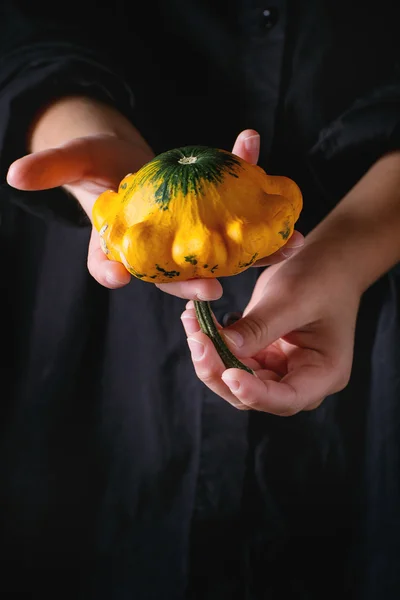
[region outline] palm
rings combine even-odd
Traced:
[[[62,186],[76,198],[90,219],[93,205],[98,196],[107,189],[117,189],[119,182],[127,173],[135,171],[154,156],[150,149],[140,138],[136,144],[108,135],[95,135],[89,137],[77,138],[60,147],[31,154],[20,159],[11,166],[8,175],[8,182],[14,187],[25,190],[42,190]],[[98,232],[92,229],[88,253],[88,267],[90,272],[97,281],[107,287],[116,288],[129,282],[130,275],[122,264],[108,260],[101,249]]]

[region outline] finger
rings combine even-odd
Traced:
[[[270,371],[264,378],[264,374],[258,373],[257,378],[246,372],[238,369],[228,369],[221,375],[224,382],[238,400],[250,409],[265,412],[279,416],[284,416],[293,408],[291,403],[289,403],[276,392],[276,386],[281,386],[280,382],[274,381],[274,377],[270,377]],[[289,402],[292,402],[292,397]]]
[[[203,383],[212,391],[237,408],[241,408],[242,404],[229,390],[221,380],[221,376],[225,369],[221,359],[215,349],[212,343],[204,333],[200,332],[190,336],[187,340],[196,374]]]
[[[277,344],[273,344],[262,350],[256,355],[254,357],[256,361],[266,369],[273,371],[278,374],[282,377],[286,375],[288,371],[288,362],[286,354],[279,348]]]
[[[262,350],[280,338],[297,329],[302,322],[306,322],[308,315],[304,315],[299,311],[293,311],[293,299],[284,294],[265,295],[240,319],[222,330],[221,334],[232,352],[239,357],[255,356]]]
[[[257,378],[243,370],[242,369],[228,369],[220,376],[235,398],[250,409],[269,413],[279,415],[286,409],[279,404],[275,405],[266,401],[268,387],[271,383],[278,384],[279,376],[271,370],[261,370],[257,371]]]
[[[223,374],[223,379],[229,388],[239,400],[250,408],[256,410],[266,412],[280,416],[291,416],[303,410],[311,410],[319,406],[325,397],[337,390],[336,377],[332,371],[324,366],[318,365],[304,365],[286,376],[279,381],[269,378],[263,381],[257,372],[258,377],[249,377],[247,372],[235,369],[230,369]]]
[[[91,182],[80,181],[74,184],[65,185],[64,189],[72,195],[79,203],[86,213],[90,221],[93,223],[93,217],[92,213],[94,204],[98,196],[102,193],[106,191],[106,189],[103,185],[95,184]]]
[[[159,289],[174,296],[185,299],[199,300],[204,301],[211,301],[219,299],[222,295],[222,287],[220,283],[217,279],[195,279],[187,281],[175,282],[160,284],[155,284]]]
[[[237,138],[234,145],[232,152],[244,160],[252,164],[257,164],[259,158],[260,146],[260,136],[257,131],[250,129],[241,132]]]
[[[119,288],[128,284],[131,278],[131,276],[122,264],[108,259],[101,248],[100,243],[100,238],[98,233],[93,227],[89,244],[88,256],[87,263],[90,274],[102,285],[108,288],[113,289]]]
[[[197,318],[194,309],[187,309],[182,313],[181,318],[182,322],[185,332],[188,337],[193,334],[201,331],[201,329]]]
[[[326,398],[322,398],[317,401],[316,402],[309,405],[306,405],[303,409],[303,411],[311,411],[315,410],[322,404],[325,399]]]
[[[188,336],[188,343],[195,371],[200,380],[211,390],[225,400],[237,408],[242,409],[246,409],[236,397],[230,391],[221,379],[222,373],[226,370],[221,359],[216,351],[212,342],[203,332],[199,331]],[[248,360],[246,364],[251,368],[257,368],[256,362],[252,360]]]
[[[320,351],[302,348],[293,348],[288,360],[289,372],[281,381],[285,388],[285,393],[294,394],[294,404],[304,410],[312,410],[320,405],[327,396],[340,391],[346,387],[350,378],[352,361],[352,351],[344,348],[335,356],[331,349],[339,346],[332,340],[326,344],[330,352],[325,354]]]
[[[267,266],[279,263],[297,253],[304,245],[305,239],[303,235],[299,232],[295,230],[290,238],[286,244],[276,252],[259,260],[255,262],[252,266],[255,267]]]
[[[10,166],[7,176],[7,181],[11,186],[23,190],[46,190],[91,178],[96,170],[95,161],[100,158],[102,164],[101,152],[96,151],[90,138],[80,138],[62,146],[27,155],[17,160]],[[108,168],[97,174],[104,184],[102,188],[118,184],[113,176],[106,175],[111,169]],[[105,141],[96,139],[96,144],[100,144],[99,150],[104,150]]]
[[[185,331],[188,336],[201,330],[192,301],[190,301],[191,305],[182,313],[181,318]],[[221,326],[216,320],[214,314],[213,316],[215,325],[217,329],[222,330]]]
[[[111,188],[116,189],[121,179],[129,172],[133,172],[153,156],[138,146],[133,153],[133,146],[127,142],[109,135],[98,135],[79,138],[73,140],[59,147],[27,155],[17,160],[10,166],[7,176],[7,182],[13,187],[23,190],[42,190],[62,186],[79,181],[91,180],[101,185],[103,189]]]
[[[185,306],[186,310],[191,311],[193,315],[196,315],[195,310],[194,302],[193,300],[189,300],[186,304]],[[222,328],[222,327],[218,322],[216,319],[214,314],[212,313],[216,327],[221,330]]]

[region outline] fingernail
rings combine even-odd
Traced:
[[[197,292],[196,295],[197,300],[202,301],[208,302],[211,301],[218,299],[219,298],[207,296],[202,295],[201,292]]]
[[[203,357],[205,349],[203,344],[192,338],[188,338],[188,340],[187,340],[193,359],[193,360],[198,361]]]
[[[240,384],[238,380],[230,378],[229,376],[224,376],[224,373],[221,377],[224,382],[229,388],[232,392],[236,392],[239,390],[240,386]]]
[[[298,248],[303,246],[305,241],[303,237],[298,233],[294,232],[285,245],[285,248]]]
[[[295,240],[292,243],[290,240],[285,244],[284,249],[297,249],[303,246],[304,244],[304,242],[299,242]]]
[[[281,248],[281,252],[284,257],[288,258],[293,255],[297,253],[300,248],[304,246],[304,238],[295,234],[293,234],[286,244]]]
[[[258,135],[253,135],[244,139],[244,145],[247,151],[250,152],[259,151],[260,147],[260,136]]]
[[[188,335],[198,332],[200,328],[198,322],[197,318],[195,317],[183,314],[181,317],[182,322],[186,333]]]
[[[286,258],[288,258],[292,256],[297,253],[298,247],[296,250],[296,247],[291,247],[293,248],[284,248],[281,250],[281,254]]]
[[[105,278],[108,284],[114,286],[118,286],[125,285],[126,281],[125,279],[120,279],[115,277],[110,273],[107,272],[105,275]]]
[[[241,334],[235,331],[223,331],[222,334],[225,339],[231,344],[234,346],[239,347],[243,346],[244,342],[244,340]]]

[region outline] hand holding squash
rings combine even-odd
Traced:
[[[8,183],[15,188],[28,191],[48,189],[61,186],[76,198],[90,219],[93,205],[100,193],[111,187],[117,187],[120,180],[129,168],[139,168],[155,155],[140,136],[136,142],[124,140],[112,135],[97,134],[73,139],[56,147],[32,153],[20,158],[10,166],[7,177]],[[120,262],[109,261],[100,248],[100,239],[97,231],[93,228],[88,251],[88,269],[92,276],[102,285],[109,288],[118,288],[129,283],[131,276]]]
[[[304,247],[289,260],[264,270],[258,279],[250,301],[240,321],[219,330],[230,349],[257,377],[233,366],[227,368],[211,342],[199,326],[193,304],[189,302],[182,318],[197,375],[212,391],[240,410],[256,410],[282,416],[291,416],[301,411],[316,409],[327,395],[340,391],[348,384],[352,366],[355,325],[361,294],[349,264],[348,253],[342,254],[338,248],[331,249],[329,240],[307,246],[307,238]]]
[[[161,200],[162,216],[172,217],[173,223],[166,218],[160,226],[164,236],[154,235],[151,241],[153,254],[157,243],[163,252],[155,268],[155,278],[150,274],[149,280],[156,282],[164,291],[187,298],[217,299],[223,291],[216,276],[231,275],[257,263],[258,258],[269,254],[268,261],[272,263],[286,258],[286,251],[279,251],[292,241],[293,226],[301,207],[301,196],[296,185],[285,178],[270,178],[252,163],[257,163],[259,138],[256,132],[248,130],[239,135],[232,153],[213,150],[205,152],[201,150],[199,156],[178,157],[178,166],[188,173],[197,173],[194,178],[187,178],[188,203],[181,189],[181,205],[167,200],[168,209],[164,211],[167,195]],[[128,140],[114,135],[97,134],[72,139],[56,147],[30,154],[16,161],[9,169],[8,182],[18,189],[37,190],[63,186],[76,197],[90,218],[95,200],[105,188],[116,189],[123,173],[130,168],[136,170],[153,157],[151,149],[134,129]],[[115,248],[117,252],[122,239],[119,235],[132,216],[130,211],[120,210],[119,199],[126,196],[124,186],[127,181],[123,180],[117,193],[110,191],[101,194],[92,215],[102,238],[93,227],[89,248],[88,269],[101,285],[112,288],[120,287],[129,283],[131,273],[137,276],[142,274],[124,256],[110,253],[105,237],[117,241]],[[169,225],[174,224],[176,231],[181,221],[183,225],[180,229],[181,239],[174,239],[174,250],[178,261],[175,268],[165,262],[165,235],[170,235]],[[241,207],[238,198],[242,195],[245,210],[251,203],[253,193],[260,204],[269,200],[264,216],[274,220],[274,226],[261,223],[257,216],[257,206],[240,214]],[[209,307],[198,302],[199,316],[212,329],[216,344],[221,342],[213,325]],[[282,189],[294,190],[295,202],[274,193],[274,185],[279,181]],[[238,188],[239,194],[226,194],[229,180],[234,183],[240,178],[234,170],[240,171],[243,180]],[[199,256],[190,249],[182,255],[178,246],[188,242],[201,246]],[[213,195],[212,205],[198,204],[196,190],[206,199]],[[132,252],[141,247],[136,238],[133,245],[128,234],[126,239]],[[229,362],[236,362],[225,347],[220,346]],[[219,225],[221,215],[225,214],[229,223],[228,227]],[[197,237],[190,235],[191,224],[197,223]],[[218,190],[232,200],[221,205],[221,195]],[[257,188],[257,179],[263,185],[269,186],[267,191]],[[126,223],[119,230],[116,226],[121,216]],[[296,231],[294,237],[300,245],[303,237]],[[107,213],[111,226],[104,219],[104,209]],[[186,273],[175,276],[183,266]],[[159,283],[178,279],[178,283]],[[141,177],[148,167],[137,175]],[[247,177],[249,186],[243,185]],[[153,161],[151,169],[158,163]],[[110,197],[115,200],[109,204]],[[250,216],[254,224],[249,223]]]
[[[77,199],[91,220],[92,206],[100,193],[111,188],[116,190],[121,179],[130,170],[136,170],[153,158],[154,154],[143,138],[129,123],[124,125],[129,131],[128,139],[109,134],[99,133],[87,134],[89,124],[95,132],[98,119],[102,125],[104,120],[109,123],[111,131],[114,126],[108,112],[105,116],[96,104],[90,106],[88,111],[87,99],[83,101],[84,114],[80,116],[80,106],[75,104],[71,107],[64,107],[66,114],[56,114],[54,119],[47,126],[47,131],[42,134],[47,140],[55,131],[60,137],[60,121],[71,124],[71,109],[78,118],[73,121],[72,133],[79,131],[79,122],[85,135],[72,138],[70,125],[64,132],[67,141],[55,140],[48,148],[33,152],[17,160],[10,166],[7,176],[8,183],[15,188],[27,191],[42,190],[62,186]],[[131,276],[121,262],[112,261],[101,251],[99,233],[93,228],[88,251],[88,268],[92,276],[102,285],[109,288],[118,288],[129,283]],[[216,278],[206,280],[186,281],[159,285],[165,292],[187,298],[195,298],[199,295],[210,300],[217,299],[222,293],[221,285]],[[255,139],[252,130],[240,133],[235,146],[234,151],[250,162],[256,162],[258,158],[257,143],[253,149],[246,149],[246,143],[250,137]],[[272,262],[281,260],[285,257],[280,251],[271,257]],[[87,123],[88,115],[94,118],[94,124]],[[296,232],[296,236],[302,243],[302,236]]]
[[[297,185],[287,177],[269,176],[260,168],[226,151],[213,148],[191,146],[169,151],[155,158],[136,173],[127,175],[121,182],[117,192],[110,190],[104,193],[97,199],[92,212],[93,224],[99,232],[104,253],[112,260],[121,262],[132,275],[144,281],[159,283],[236,275],[253,265],[256,261],[277,252],[292,235],[302,207],[302,195]],[[225,365],[248,370],[229,350],[216,329],[208,302],[196,300],[196,313],[202,329],[212,340]]]
[[[245,270],[257,261],[278,251],[291,236],[302,207],[302,195],[297,185],[287,177],[269,176],[258,166],[248,163],[232,153],[213,148],[191,146],[168,151],[152,160],[136,173],[127,175],[121,182],[117,192],[110,190],[102,194],[95,203],[92,214],[94,226],[100,233],[104,252],[113,260],[122,262],[128,271],[137,278],[153,283],[233,276]]]

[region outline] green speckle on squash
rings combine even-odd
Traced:
[[[241,269],[249,267],[255,262],[258,255],[258,253],[255,253],[250,259],[247,263],[239,263],[239,268]]]
[[[168,271],[156,264],[156,270],[160,272],[162,272],[165,277],[172,278],[176,277],[180,275],[180,272],[179,272],[175,270]]]
[[[210,270],[211,274],[212,273],[216,272],[214,271],[217,270],[219,265],[217,264],[218,265],[214,265]]]
[[[122,190],[125,190],[127,187],[127,182],[126,182],[120,186]]]
[[[208,264],[204,264],[203,267],[204,269],[208,268]]]
[[[191,263],[192,265],[196,265],[198,261],[197,262],[196,255],[189,255],[184,257],[185,261]]]
[[[122,202],[123,203],[130,199],[132,190],[134,189],[135,185],[136,184],[132,183],[131,184],[128,189],[127,186],[127,182],[120,187],[124,190],[124,192]]]
[[[284,225],[285,229],[284,229],[278,232],[282,236],[283,240],[287,240],[289,238],[290,232],[290,226],[289,222],[286,222]]]

